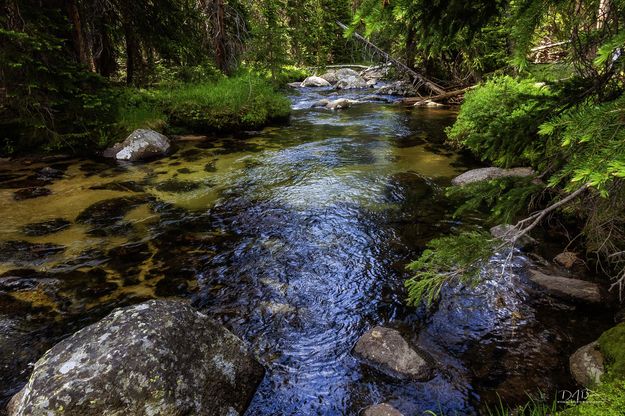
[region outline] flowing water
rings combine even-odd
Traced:
[[[447,414],[474,414],[486,398],[492,400],[498,393],[514,402],[522,400],[526,391],[571,385],[565,366],[568,351],[596,335],[599,327],[587,314],[558,304],[559,317],[527,304],[531,295],[519,286],[520,272],[509,272],[504,279],[492,280],[481,289],[461,287],[450,288],[434,315],[405,307],[403,282],[408,276],[404,266],[418,255],[428,240],[464,226],[452,217],[453,209],[442,193],[451,178],[470,167],[469,162],[443,145],[443,128],[453,122],[455,113],[443,109],[406,109],[392,104],[368,103],[336,112],[308,108],[312,102],[333,92],[321,89],[292,96],[294,110],[290,124],[229,137],[180,141],[173,155],[141,165],[62,157],[1,162],[0,183],[0,399],[4,401],[24,384],[33,362],[56,341],[109,312],[112,308],[156,297],[184,297],[249,343],[268,371],[248,411],[247,415],[354,415],[370,404],[388,400],[409,415],[429,409]],[[374,325],[398,327],[410,342],[428,351],[440,368],[435,379],[422,383],[392,380],[361,365],[350,353],[357,338]],[[574,340],[566,335],[573,325],[581,335]]]

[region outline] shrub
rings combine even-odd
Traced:
[[[527,164],[538,165],[546,152],[546,141],[538,136],[538,128],[547,118],[553,109],[554,105],[553,95],[547,87],[532,80],[516,80],[508,76],[493,78],[480,87],[466,94],[465,99],[455,124],[446,131],[452,143],[466,147],[483,160],[488,160],[497,165],[504,167]]]

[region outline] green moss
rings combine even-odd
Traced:
[[[586,401],[570,409],[557,413],[561,416],[623,416],[625,409],[625,379],[602,384],[594,390],[590,392]]]
[[[625,323],[622,323],[604,332],[598,340],[601,351],[606,359],[607,372],[602,381],[610,381],[620,379],[625,379]]]

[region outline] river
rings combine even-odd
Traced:
[[[431,410],[448,414],[474,414],[483,402],[482,397],[510,379],[507,374],[482,374],[489,348],[475,349],[475,345],[486,345],[473,326],[455,327],[455,345],[437,341],[436,332],[443,333],[457,322],[445,315],[426,318],[425,311],[406,307],[403,281],[409,276],[404,266],[418,255],[429,239],[481,221],[477,216],[457,220],[443,190],[456,175],[471,167],[473,162],[444,146],[444,128],[454,122],[454,111],[437,109],[408,109],[392,104],[370,102],[339,111],[309,108],[311,103],[332,91],[304,89],[292,95],[294,112],[288,125],[201,141],[187,136],[170,156],[147,163],[128,164],[64,156],[3,162],[0,171],[0,360],[0,399],[5,400],[22,386],[33,362],[56,341],[108,313],[112,308],[156,297],[184,297],[249,343],[268,371],[248,411],[247,415],[355,415],[372,403],[388,400],[408,414]],[[358,337],[375,324],[399,328],[408,340],[430,350],[443,369],[430,382],[418,383],[393,381],[362,366],[350,353]],[[514,399],[541,383],[531,378],[545,375],[570,384],[561,356],[545,368],[538,362],[522,384],[516,381]],[[578,326],[591,340],[594,322],[579,314]],[[524,331],[527,336],[552,331],[541,327],[536,331]],[[495,348],[510,348],[509,339],[496,343]],[[555,342],[572,349],[571,339]],[[49,191],[18,191],[28,186]],[[471,319],[483,327],[488,318]],[[346,94],[353,99],[366,93]],[[532,320],[541,314],[532,309]],[[558,328],[561,317],[550,325]],[[495,319],[491,325],[507,325]],[[425,336],[417,337],[426,324]]]

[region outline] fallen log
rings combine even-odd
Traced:
[[[434,102],[454,97],[462,94],[476,87],[476,85],[472,86],[432,96],[426,97],[412,97],[404,98],[401,102],[401,104],[408,105],[420,105],[428,101],[434,101]]]
[[[445,90],[440,86],[413,70],[403,63],[393,58],[386,52],[368,40],[357,32],[353,32],[353,36],[377,53],[389,62],[390,62],[401,71],[411,76],[418,85],[422,85],[435,94],[444,94]],[[336,24],[344,30],[348,30],[348,26],[336,20]]]

